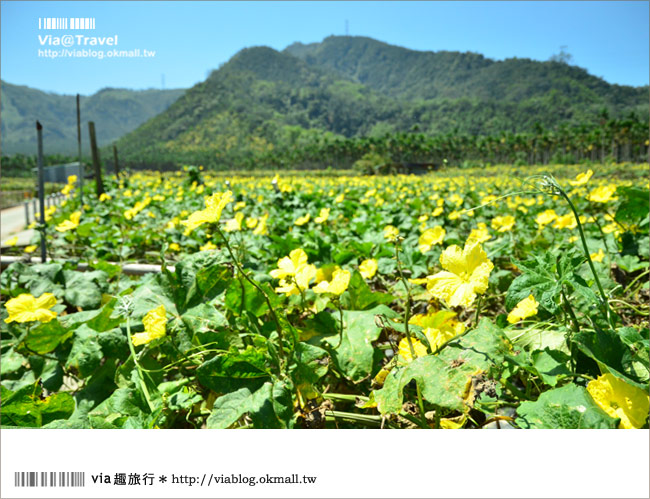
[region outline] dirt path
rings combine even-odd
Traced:
[[[4,244],[5,239],[19,232],[25,228],[25,210],[23,205],[13,207],[0,211],[0,238]]]

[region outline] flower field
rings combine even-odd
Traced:
[[[106,191],[98,199],[88,184],[82,206],[73,180],[64,189],[68,201],[46,213],[49,263],[12,262],[0,275],[2,350],[2,427],[100,428],[647,428],[649,407],[649,210],[648,165],[620,165],[450,169],[422,176],[372,176],[291,174],[244,176],[211,175],[194,166],[177,173],[139,173],[106,182]],[[160,271],[136,276],[122,272],[124,263],[160,264]],[[27,248],[10,248],[9,255],[39,255],[37,238]]]

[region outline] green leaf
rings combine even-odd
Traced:
[[[632,385],[647,390],[648,386],[648,379],[647,356],[645,360],[645,366],[636,364],[643,361],[642,357],[634,354],[629,346],[625,344],[621,337],[616,331],[599,329],[595,331],[583,331],[574,334],[573,338],[579,349],[586,355],[605,367],[608,371]]]
[[[632,187],[618,186],[616,193],[620,198],[620,202],[615,215],[615,220],[625,225],[640,225],[642,221],[646,220],[650,213],[650,204],[648,201],[650,194],[650,190],[637,187]]]
[[[560,388],[553,389],[541,394],[537,401],[533,402],[526,401],[522,403],[517,410],[516,424],[523,428],[550,429],[600,429],[605,428],[612,429],[618,426],[619,420],[609,416],[595,403],[585,388],[573,384],[569,384]]]
[[[369,377],[373,371],[374,349],[372,343],[378,339],[382,329],[375,324],[375,315],[385,315],[390,318],[398,315],[383,304],[370,310],[362,311],[343,311],[343,318],[344,326],[342,339],[340,345],[333,353],[333,360],[340,371],[353,382],[358,383]],[[339,342],[338,336],[331,336],[324,339],[333,346]]]
[[[8,374],[13,373],[19,370],[23,365],[27,363],[27,358],[22,355],[18,353],[12,348],[10,348],[4,353],[2,355],[0,363],[0,376],[5,376]]]
[[[559,377],[572,374],[567,365],[570,360],[570,356],[558,350],[551,350],[548,347],[541,351],[535,351],[531,353],[531,359],[533,367],[544,383],[552,387],[556,386]]]
[[[124,319],[119,316],[113,317],[114,310],[117,303],[117,298],[112,298],[99,309],[80,312],[66,315],[59,318],[59,320],[64,327],[69,330],[74,329],[83,324],[96,331],[101,332],[115,328],[121,324]]]
[[[520,301],[526,298],[532,293],[539,304],[550,313],[554,313],[558,310],[557,299],[561,292],[561,286],[554,272],[555,258],[551,253],[543,253],[540,255],[535,255],[533,260],[525,262],[513,261],[522,272],[522,274],[514,279],[507,292],[506,299],[506,308],[509,310],[513,309]]]
[[[102,297],[102,293],[107,290],[108,286],[107,282],[108,276],[104,271],[79,272],[68,270],[63,271],[66,287],[64,297],[67,302],[72,305],[84,309],[93,309],[101,306]]]
[[[40,427],[42,419],[39,404],[39,397],[41,390],[37,383],[32,383],[21,388],[14,392],[0,385],[0,396],[2,403],[2,424],[22,427]]]
[[[67,419],[72,415],[75,409],[75,402],[72,396],[65,392],[59,392],[51,395],[40,402],[40,407],[42,420],[42,424],[44,425],[56,420]]]
[[[185,307],[191,307],[202,302],[211,300],[227,289],[232,284],[232,272],[230,268],[224,265],[214,265],[214,266],[200,269],[196,274],[194,281],[187,291],[186,303]]]
[[[370,289],[365,280],[356,269],[351,277],[348,289],[341,297],[341,305],[347,310],[366,310],[380,305],[389,303],[395,299],[394,295],[378,292],[374,292]]]
[[[121,428],[129,417],[144,417],[148,411],[147,405],[141,394],[138,390],[131,388],[119,388],[111,394],[112,395],[87,414],[93,427],[108,427]]]
[[[25,340],[26,347],[32,351],[41,354],[45,354],[54,351],[57,346],[72,336],[72,332],[68,331],[62,327],[58,320],[52,320],[52,321],[42,324],[30,330]]]
[[[75,331],[72,348],[69,355],[66,363],[66,367],[71,367],[76,369],[82,379],[89,376],[98,368],[103,357],[103,353],[99,341],[99,334],[84,324]]]
[[[444,410],[465,412],[473,403],[472,380],[478,376],[490,376],[500,369],[503,363],[505,354],[509,350],[507,342],[500,329],[485,319],[479,323],[477,328],[451,343],[437,355],[429,355],[417,358],[404,367],[396,367],[388,374],[382,389],[373,391],[379,411],[383,414],[400,412],[403,402],[403,388],[414,379],[421,390],[423,397],[429,402]]]
[[[245,387],[253,390],[262,385],[265,379],[269,377],[266,366],[264,354],[251,347],[241,353],[228,353],[212,358],[197,368],[197,379],[201,384],[218,393],[227,393]]]

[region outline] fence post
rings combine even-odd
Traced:
[[[113,154],[114,164],[115,174],[118,181],[119,179],[120,170],[119,166],[117,148],[115,144],[113,144]]]
[[[96,193],[98,198],[104,191],[105,193],[102,178],[101,167],[100,162],[99,151],[97,146],[95,130],[95,125],[93,121],[88,122],[90,139],[91,147],[91,151],[94,170],[96,183]]]
[[[76,100],[77,129],[78,156],[79,168],[79,195],[80,207],[83,211],[83,190],[84,184],[85,170],[82,162],[81,151],[81,134],[80,111],[80,97],[77,93]]]
[[[38,152],[37,160],[38,162],[38,185],[40,209],[40,222],[39,229],[41,233],[40,242],[41,255],[42,263],[45,263],[46,259],[46,243],[45,238],[46,234],[45,219],[44,185],[43,145],[42,130],[43,128],[39,121],[36,121],[37,134]]]
[[[24,201],[25,215],[25,224],[26,226],[29,225],[29,203],[28,201]]]

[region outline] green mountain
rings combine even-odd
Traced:
[[[39,120],[44,128],[44,149],[46,153],[62,153],[77,154],[76,96],[48,93],[25,86],[19,86],[1,81],[1,146],[3,154],[23,153],[34,154],[36,150],[35,120]],[[149,119],[163,111],[183,93],[183,89],[165,90],[148,90],[138,91],[123,89],[106,88],[90,96],[80,96],[80,109],[82,124],[82,144],[86,152],[89,144],[87,122],[95,121],[98,143],[104,146],[138,127]]]
[[[331,36],[320,43],[306,44],[296,43],[286,48],[284,52],[303,59],[310,65],[333,70],[343,76],[387,95],[408,100],[420,100],[443,99],[453,100],[466,98],[487,101],[524,103],[528,100],[538,100],[551,93],[556,92],[570,99],[575,107],[588,108],[598,106],[622,112],[643,105],[647,112],[648,86],[638,88],[611,84],[579,67],[559,62],[545,62],[515,58],[497,61],[486,58],[480,54],[443,51],[435,52],[417,51],[387,44],[370,38]]]
[[[569,151],[571,127],[582,129],[581,147],[592,143],[591,152],[597,145],[602,156],[612,140],[631,145],[645,126],[633,117],[625,127],[623,122],[632,112],[648,121],[648,89],[612,85],[580,68],[557,62],[539,62],[521,58],[495,62],[478,54],[450,52],[418,52],[359,37],[331,37],[318,44],[293,44],[281,53],[265,46],[243,49],[205,81],[193,86],[168,109],[118,141],[120,155],[143,164],[199,163],[220,167],[272,165],[310,166],[328,164],[328,153],[336,149],[331,158],[340,159],[342,150],[348,163],[379,146],[358,143],[362,137],[387,141],[396,134],[422,134],[416,141],[426,159],[426,150],[439,147],[426,142],[436,136],[493,136],[500,143],[502,134],[551,133],[537,138],[519,138],[518,152],[528,148],[534,160],[536,144],[545,143],[547,158],[561,140],[551,132],[561,127],[563,151]],[[613,119],[619,119],[608,130],[596,133],[591,129]],[[483,148],[493,152],[499,147],[476,144],[475,150]],[[440,150],[441,157],[451,157],[449,151]]]

